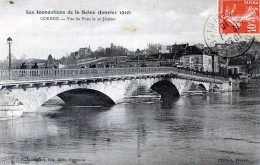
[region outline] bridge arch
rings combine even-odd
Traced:
[[[198,84],[199,88],[200,86],[202,90],[203,89],[205,91],[207,91],[206,87],[202,84]]]
[[[210,83],[206,82],[194,81],[191,82],[197,85],[206,91],[209,91],[210,87]]]
[[[169,78],[159,77],[159,78],[139,79],[130,80],[126,87],[125,93],[124,96],[126,97],[130,97],[134,95],[135,95],[140,87],[148,91],[146,92],[152,94],[151,90],[155,92],[163,97],[176,97],[180,96],[184,88],[185,82],[185,80],[182,80],[173,78]]]
[[[179,91],[178,90],[175,85],[171,82],[167,80],[161,80],[155,83],[151,86],[151,89],[160,94],[162,98],[173,97],[179,97],[180,95]]]
[[[92,95],[96,98],[100,97],[99,102],[107,106],[119,103],[124,100],[124,94],[126,82],[119,80],[121,81],[113,81],[97,82],[77,84],[65,84],[60,86],[58,85],[49,86],[49,87],[46,86],[38,88],[27,88],[26,90],[20,89],[13,90],[11,93],[13,98],[17,99],[24,105],[23,110],[25,112],[34,112],[39,108],[46,102],[56,96],[60,97],[63,100],[68,103],[73,103],[68,101],[69,95],[73,94],[77,96],[81,90],[85,92],[85,98],[90,98]],[[97,105],[98,101],[95,101],[89,104],[90,105]],[[80,101],[84,100],[84,94]],[[86,102],[83,101],[83,103],[88,103]]]
[[[106,106],[110,106],[115,104],[115,103],[110,97],[103,93],[97,90],[92,89],[80,88],[76,88],[78,89],[74,89],[63,92],[57,95],[59,97],[68,105],[88,106],[99,106],[97,105]]]

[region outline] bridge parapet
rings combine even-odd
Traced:
[[[121,75],[127,75],[150,74],[175,74],[179,76],[192,77],[200,77],[206,79],[212,79],[220,81],[227,81],[229,80],[222,77],[213,76],[200,73],[183,69],[171,67],[144,67],[136,68],[132,67],[134,68],[93,68],[71,69],[24,69],[26,70],[19,69],[8,71],[10,70],[0,70],[0,83],[3,82],[23,80],[23,81],[40,80],[56,79],[65,78],[85,78],[106,76]]]

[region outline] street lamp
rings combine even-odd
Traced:
[[[13,40],[11,39],[13,38],[8,37],[7,42],[7,43],[9,46],[9,69],[8,67],[9,71],[9,79],[11,79],[11,45]]]
[[[7,40],[7,42],[9,46],[9,69],[11,69],[11,50],[12,38],[9,37]]]

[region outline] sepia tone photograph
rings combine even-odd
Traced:
[[[92,165],[251,165],[260,165],[260,0],[108,0],[40,0],[0,0],[0,161],[0,165],[15,164],[41,165],[54,164],[69,165],[73,164]]]

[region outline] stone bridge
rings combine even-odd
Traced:
[[[181,96],[183,92],[193,84],[203,87],[206,92],[216,87],[223,91],[227,91],[231,89],[231,85],[228,80],[220,77],[212,76],[177,68],[169,67],[156,67],[152,68],[148,67],[142,68],[101,68],[67,69],[18,70],[4,70],[0,71],[0,106],[3,105],[23,104],[23,112],[33,112],[36,110],[46,102],[56,96],[60,97],[66,104],[87,105],[110,105],[119,103],[124,101],[126,97],[131,97],[136,90],[141,86],[148,90],[148,89],[152,89],[163,97],[174,97]]]

